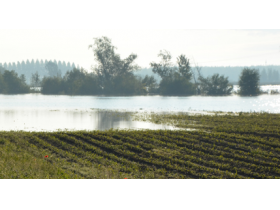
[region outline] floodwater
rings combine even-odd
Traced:
[[[237,112],[259,112],[263,111],[271,113],[280,113],[280,95],[275,95],[265,94],[257,96],[245,97],[241,97],[237,95],[213,97],[209,96],[170,97],[162,96],[140,96],[118,97],[92,96],[74,96],[31,94],[25,94],[21,95],[0,95],[0,130],[14,130],[37,131],[72,130],[95,130],[122,129],[176,129],[171,126],[153,124],[153,123],[133,121],[130,115],[121,111],[142,113],[147,112],[189,112],[212,111]],[[280,90],[280,86],[263,86],[261,90]],[[122,114],[116,114],[113,110],[119,110]]]
[[[149,122],[133,121],[131,114],[127,113],[119,113],[108,111],[86,109],[80,110],[58,110],[36,109],[0,109],[0,130],[8,131],[12,130],[35,131],[44,131],[71,130],[69,131],[78,130],[97,130],[120,129],[131,129],[135,130],[142,129],[149,129],[153,130],[164,129],[173,130],[178,128],[171,126],[154,124]]]

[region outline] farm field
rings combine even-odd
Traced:
[[[217,112],[212,115],[164,114],[156,114],[152,113],[138,116],[136,120],[141,120],[172,125],[183,129],[181,130],[136,130],[78,131],[36,132],[6,131],[0,131],[0,178],[95,178],[121,179],[128,178],[141,179],[145,178],[152,179],[177,179],[220,178],[227,179],[248,178],[259,179],[263,178],[270,179],[280,178],[280,115],[264,113],[221,113]],[[190,127],[197,130],[192,131],[182,130]]]

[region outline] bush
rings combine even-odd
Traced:
[[[9,94],[27,93],[30,92],[29,86],[22,80],[18,77],[18,75],[15,71],[11,71],[5,70],[2,76],[1,72],[0,75],[0,93]]]
[[[239,81],[239,85],[240,89],[239,94],[242,95],[256,95],[260,94],[260,90],[259,83],[260,78],[259,71],[255,69],[245,68],[244,68],[241,73]]]
[[[193,95],[195,92],[195,86],[187,78],[183,77],[178,74],[175,73],[173,76],[163,78],[160,83],[159,88],[159,90],[160,94],[165,95]]]
[[[219,74],[214,74],[212,77],[204,78],[201,76],[199,77],[200,83],[200,90],[202,94],[209,95],[230,95],[233,88],[233,86],[229,84],[228,78],[223,76],[219,76]]]
[[[59,94],[64,92],[63,83],[62,79],[59,77],[47,77],[49,78],[44,78],[42,82],[42,88],[41,92],[44,94]]]

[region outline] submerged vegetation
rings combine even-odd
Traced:
[[[128,130],[55,132],[4,132],[0,132],[0,178],[258,178],[280,178],[280,115],[264,113],[215,113],[211,115],[164,114],[151,113],[144,115],[135,115],[135,120],[144,120],[159,123],[171,124],[181,128],[196,128],[192,131],[178,130],[180,131],[159,130],[155,131],[147,130],[138,131]]]

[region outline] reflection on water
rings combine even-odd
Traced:
[[[0,130],[10,131],[11,130],[38,131],[72,130],[98,130],[119,129],[175,129],[171,126],[159,125],[151,123],[143,122],[132,121],[131,116],[126,113],[117,113],[106,111],[82,110],[47,110],[39,109],[35,110],[27,109],[16,110],[8,109],[0,109]]]
[[[112,110],[122,110],[142,113],[143,112],[171,112],[208,111],[241,112],[257,111],[256,112],[264,111],[272,113],[280,113],[280,95],[264,95],[248,97],[241,97],[237,95],[213,97],[209,96],[170,97],[162,96],[140,96],[118,97],[92,96],[65,96],[34,94],[8,95],[0,95],[0,130],[50,131],[59,129],[64,130],[94,130],[121,129],[173,129],[173,127],[143,122],[138,122],[132,121],[130,116],[124,113],[121,115],[117,115],[112,112],[101,111],[97,109]],[[261,88],[269,90],[280,88],[280,86],[266,86]]]

